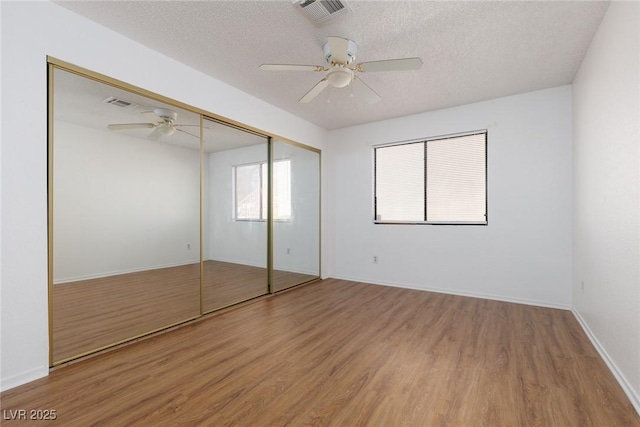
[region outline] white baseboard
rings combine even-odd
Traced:
[[[620,385],[638,414],[640,415],[640,396],[633,388],[627,379],[607,352],[588,325],[586,321],[574,307],[571,311],[600,355]]]
[[[22,385],[41,378],[48,376],[49,372],[48,367],[41,367],[16,375],[12,376],[8,378],[3,378],[0,382],[0,391],[4,392],[9,389]]]
[[[188,260],[182,262],[150,266],[121,270],[109,272],[105,272],[81,276],[69,277],[68,278],[54,279],[53,283],[54,285],[66,283],[70,283],[84,280],[88,280],[109,277],[117,275],[134,273],[159,269],[175,267],[192,264],[200,262],[199,259],[190,261]]]
[[[305,270],[296,269],[287,267],[288,268],[280,268],[274,267],[274,270],[282,271],[299,274],[313,276],[319,276],[318,272]]]
[[[262,268],[266,269],[266,261],[262,264],[248,261],[229,258],[219,257],[208,257],[210,258],[203,260],[206,261],[215,261],[241,265],[254,267],[258,268]]]
[[[408,289],[425,291],[453,295],[493,300],[498,301],[522,304],[555,309],[569,310],[573,309],[570,305],[560,304],[552,302],[531,299],[519,298],[507,296],[463,291],[430,287],[425,287],[411,284],[393,283],[387,283],[352,277],[331,275],[331,278],[353,281],[369,284],[394,287]]]

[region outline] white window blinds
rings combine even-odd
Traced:
[[[486,132],[471,134],[403,144],[375,147],[374,152],[375,221],[381,223],[390,222],[464,224],[487,224],[486,210],[487,206],[486,158],[487,136]]]
[[[380,220],[391,219],[395,221],[422,221],[424,217],[424,170],[424,148],[422,144],[406,144],[380,148],[376,150],[376,197],[377,201],[376,208],[376,218]]]

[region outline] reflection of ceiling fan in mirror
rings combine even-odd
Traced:
[[[199,139],[198,135],[186,131],[181,127],[199,127],[199,125],[193,125],[179,124],[175,123],[179,114],[173,110],[162,108],[157,108],[152,111],[140,112],[150,121],[146,123],[108,124],[108,130],[115,130],[143,129],[145,128],[154,129],[147,137],[148,140],[158,141],[161,137],[173,135],[177,131]]]
[[[323,48],[325,58],[331,67],[311,65],[263,64],[259,67],[263,70],[274,71],[305,71],[326,72],[325,77],[321,80],[298,101],[302,103],[307,103],[311,101],[329,85],[338,88],[346,87],[350,85],[355,95],[371,105],[381,99],[379,95],[358,77],[356,73],[362,73],[388,71],[401,71],[418,70],[423,64],[421,59],[417,57],[374,61],[360,63],[353,66],[349,65],[355,60],[357,46],[354,41],[339,37],[328,37],[328,41]]]

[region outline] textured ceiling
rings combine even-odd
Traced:
[[[439,1],[347,1],[353,11],[322,26],[313,25],[289,0],[276,1],[58,1],[61,5],[183,63],[327,129],[332,129],[454,106],[571,83],[608,6],[607,2],[562,1],[474,2]],[[327,36],[339,36],[354,40],[358,46],[356,62],[419,56],[425,64],[419,71],[364,73],[360,77],[383,98],[378,104],[368,105],[350,95],[350,89],[329,88],[308,105],[296,102],[323,77],[321,73],[261,71],[258,66],[263,63],[281,63],[325,65],[322,48]]]

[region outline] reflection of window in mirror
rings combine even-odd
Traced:
[[[234,206],[234,219],[241,221],[263,221],[267,220],[268,186],[268,166],[266,161],[258,163],[246,164],[233,166]],[[291,221],[291,210],[291,163],[289,159],[275,160],[273,166],[273,213],[275,221]]]

